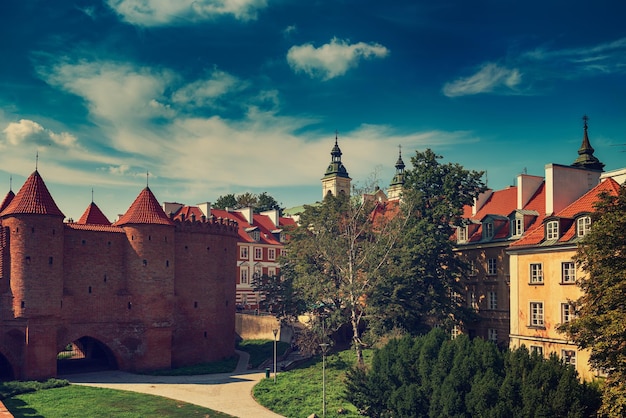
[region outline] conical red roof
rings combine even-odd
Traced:
[[[53,215],[65,217],[54,201],[43,180],[36,169],[27,179],[22,187],[4,210],[0,214],[2,216],[17,214],[32,214]]]
[[[145,187],[124,215],[116,222],[112,225],[119,226],[126,224],[155,224],[172,225],[174,224],[165,213],[154,196],[149,187]]]
[[[4,199],[0,205],[0,212],[2,212],[11,202],[15,196],[15,195],[11,189],[7,194]]]
[[[76,223],[80,224],[103,225],[111,225],[111,223],[108,219],[93,201],[85,211],[81,217]]]

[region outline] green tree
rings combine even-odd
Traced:
[[[281,205],[271,196],[265,192],[258,195],[257,204],[254,210],[257,214],[265,211],[274,210],[282,210]]]
[[[583,294],[574,304],[577,315],[575,319],[560,326],[560,330],[566,333],[581,348],[591,350],[590,363],[593,367],[607,373],[603,394],[602,411],[606,416],[626,416],[626,307],[624,296],[626,292],[626,187],[622,184],[617,195],[606,193],[601,194],[592,217],[592,228],[585,236],[577,252],[576,261],[586,274],[576,280]]]
[[[562,417],[581,418],[594,416],[599,404],[599,393],[593,386],[579,381],[577,373],[573,366],[565,364],[555,355],[548,359],[530,353],[524,348],[512,351],[500,351],[495,344],[479,339],[472,340],[463,335],[453,340],[441,329],[435,328],[429,334],[419,337],[406,336],[399,339],[393,339],[375,353],[370,370],[356,367],[348,372],[345,397],[365,414],[372,417],[459,417],[512,418],[533,417]]]
[[[239,208],[243,208],[250,207],[254,208],[257,206],[258,202],[258,197],[254,194],[249,192],[245,192],[236,196],[237,202],[237,207]]]
[[[472,314],[461,300],[462,289],[459,277],[466,268],[455,253],[450,238],[453,232],[452,226],[460,223],[463,205],[472,205],[475,197],[485,189],[481,180],[482,172],[465,170],[460,164],[449,163],[443,164],[438,161],[442,158],[429,149],[424,152],[417,152],[411,159],[413,168],[405,172],[406,179],[403,191],[401,209],[407,220],[401,242],[384,272],[383,277],[368,299],[368,306],[371,310],[371,319],[374,333],[383,334],[396,327],[415,335],[427,332],[434,325],[446,325],[472,320]]]
[[[215,202],[212,205],[214,208],[223,210],[227,208],[237,208],[237,200],[234,194],[226,194],[228,195],[219,196]]]
[[[401,228],[397,226],[401,221],[401,217],[390,218],[380,217],[377,222],[373,222],[372,214],[379,203],[375,200],[362,198],[360,194],[351,197],[342,193],[338,197],[328,194],[320,205],[305,205],[304,210],[300,217],[301,226],[290,232],[286,255],[281,261],[284,274],[294,278],[294,287],[307,303],[309,311],[318,313],[325,318],[322,324],[329,331],[337,330],[343,325],[349,325],[358,362],[362,364],[362,352],[363,344],[361,337],[364,321],[366,296],[375,285],[379,270],[386,260],[401,232]]]

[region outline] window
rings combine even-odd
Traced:
[[[574,314],[573,306],[571,304],[567,303],[561,303],[561,323],[565,323],[570,321],[573,318]]]
[[[497,308],[497,292],[493,291],[490,291],[488,294],[488,305],[490,310],[496,310]]]
[[[495,258],[491,258],[486,261],[488,261],[487,266],[487,274],[490,275],[496,275],[497,273],[497,267],[496,260]]]
[[[524,225],[523,218],[514,218],[512,224],[512,235],[514,236],[518,236],[523,234],[524,230]]]
[[[259,260],[262,259],[262,248],[258,247],[254,248],[254,258],[255,260]]]
[[[549,240],[554,240],[559,238],[559,234],[558,221],[551,221],[547,223],[546,228],[546,239]]]
[[[258,266],[257,265],[254,269],[254,278],[256,279],[260,279],[258,278],[262,277],[262,267]]]
[[[468,297],[467,299],[468,303],[468,307],[472,308],[473,309],[478,309],[478,304],[475,292],[474,291],[470,291],[469,293],[468,291]]]
[[[243,284],[248,284],[248,268],[246,267],[240,267],[240,283]]]
[[[469,275],[472,276],[476,276],[477,272],[477,269],[474,260],[470,260],[469,263]]]
[[[543,283],[543,275],[542,264],[540,263],[531,263],[530,266],[530,284],[538,284]]]
[[[276,258],[276,250],[273,248],[269,248],[268,251],[268,259],[271,260],[275,260]]]
[[[276,275],[276,268],[272,267],[268,267],[268,271],[267,275],[270,277],[275,277]]]
[[[488,331],[488,340],[492,342],[497,343],[498,341],[498,334],[497,329],[489,328]]]
[[[243,259],[248,259],[248,247],[245,246],[241,246],[240,249],[240,258]]]
[[[458,325],[454,325],[451,331],[451,338],[454,339],[460,335],[461,335],[461,331],[459,326]]]
[[[494,226],[492,222],[489,222],[485,224],[485,237],[488,238],[492,238],[494,234]]]
[[[563,283],[567,283],[571,284],[575,283],[576,279],[575,272],[575,263],[573,262],[563,262],[562,265],[562,278],[561,282]]]
[[[541,302],[530,302],[530,327],[544,327],[544,322],[543,303]]]
[[[454,291],[451,291],[450,295],[452,303],[459,305],[458,304],[462,302],[461,296],[458,292]]]
[[[543,347],[541,346],[531,346],[530,349],[531,353],[535,353],[539,355],[539,356],[543,356]]]
[[[577,236],[581,237],[585,235],[589,232],[591,225],[591,219],[589,216],[585,216],[578,219],[577,220]]]
[[[561,357],[564,362],[564,363],[576,366],[576,351],[574,350],[562,350],[561,353]]]
[[[467,228],[466,226],[462,226],[457,228],[457,241],[459,242],[463,242],[467,241]]]
[[[260,240],[260,232],[259,230],[255,230],[253,231],[252,232],[252,239],[257,242]]]

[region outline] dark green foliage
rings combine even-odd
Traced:
[[[591,349],[590,363],[594,368],[607,372],[607,377],[603,395],[602,413],[608,416],[626,416],[626,326],[626,305],[623,300],[626,293],[626,186],[622,185],[617,196],[606,193],[602,194],[592,217],[592,228],[579,246],[576,261],[585,273],[576,279],[584,295],[574,303],[577,315],[573,320],[560,326],[559,330],[564,332],[582,348]]]
[[[464,268],[453,250],[452,235],[452,225],[459,223],[463,206],[473,204],[474,198],[485,188],[480,179],[483,173],[463,169],[459,164],[441,164],[438,160],[442,158],[429,150],[415,154],[411,159],[413,169],[406,171],[406,182],[403,189],[402,212],[407,219],[403,229],[402,239],[382,275],[380,282],[372,291],[368,301],[371,312],[371,325],[375,334],[383,334],[395,328],[399,328],[414,335],[426,333],[435,324],[444,326],[472,320],[472,316],[463,303],[454,303],[451,294],[462,295],[459,277]]]
[[[69,385],[67,380],[56,379],[52,378],[45,381],[16,381],[0,382],[0,400],[5,399],[20,394],[33,392],[46,389],[61,387]]]
[[[217,209],[224,209],[228,208],[235,209],[240,209],[252,206],[254,213],[259,213],[271,210],[282,210],[282,208],[278,202],[265,191],[258,195],[247,192],[238,195],[230,194],[219,196],[212,206]]]
[[[369,417],[514,417],[592,417],[599,406],[599,391],[592,385],[580,382],[574,367],[565,364],[555,355],[547,359],[529,353],[523,346],[520,350],[502,352],[493,344],[480,339],[470,340],[465,335],[450,341],[442,329],[435,329],[423,337],[405,337],[393,340],[376,352],[370,370],[355,368],[348,375],[346,398]]]

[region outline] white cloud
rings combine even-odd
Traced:
[[[36,144],[46,144],[51,145],[50,141],[63,147],[71,147],[77,144],[77,138],[73,135],[67,132],[56,133],[31,120],[22,119],[18,122],[10,122],[3,131],[9,145],[17,146],[23,143],[29,142]]]
[[[468,77],[461,78],[445,84],[443,88],[444,95],[452,97],[484,93],[498,92],[506,94],[513,94],[517,93],[516,88],[521,82],[522,76],[519,70],[506,68],[493,63],[486,63],[476,73]]]
[[[243,21],[256,19],[258,11],[267,7],[267,0],[149,0],[107,0],[108,5],[124,20],[131,24],[141,26],[186,25],[207,20],[223,15],[231,15],[235,18]]]
[[[502,59],[503,64],[488,62],[481,65],[473,75],[459,78],[444,85],[443,92],[446,96],[451,97],[484,93],[505,94],[527,94],[532,93],[531,88],[536,91],[538,85],[558,80],[583,78],[607,74],[626,74],[626,38],[621,38],[613,41],[585,47],[573,48],[552,49],[542,46],[520,54]]]
[[[214,104],[217,99],[225,95],[234,91],[238,91],[246,88],[247,84],[243,82],[236,77],[223,71],[218,70],[214,70],[206,80],[198,80],[184,86],[173,94],[172,101],[183,104],[189,104],[200,107]]]
[[[318,48],[316,48],[310,43],[298,46],[292,46],[287,53],[287,60],[292,69],[296,72],[303,72],[314,78],[319,78],[326,80],[343,75],[351,68],[356,67],[361,59],[382,58],[386,57],[389,53],[388,49],[380,44],[359,42],[354,44],[349,44],[347,41],[334,38],[329,43],[325,44]]]

